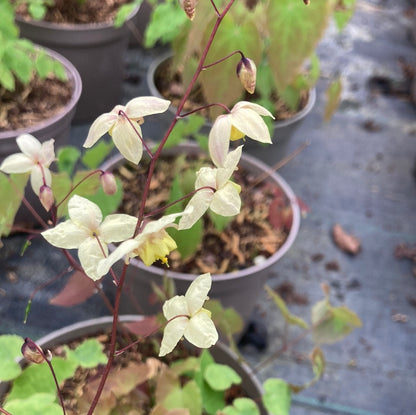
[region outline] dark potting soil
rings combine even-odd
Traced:
[[[233,176],[233,180],[241,186],[242,207],[240,213],[229,221],[224,230],[218,230],[207,212],[203,217],[203,237],[195,254],[185,258],[181,258],[177,250],[172,252],[169,257],[169,269],[173,271],[198,274],[208,272],[215,274],[231,272],[254,265],[256,258],[268,258],[277,251],[286,239],[292,224],[292,212],[288,199],[282,190],[273,184],[266,181],[255,184],[256,177],[239,167]],[[188,189],[186,193],[194,190],[195,172],[204,165],[211,166],[205,157],[184,159],[180,157],[175,159],[171,158],[158,159],[152,180],[146,206],[146,214],[159,209],[168,203],[173,182],[175,177],[182,177],[182,181],[188,181]],[[136,215],[139,209],[141,198],[147,175],[147,164],[142,162],[139,166],[129,164],[119,166],[114,172],[122,181],[124,196],[119,212]],[[163,264],[155,263],[156,266],[167,267]],[[148,219],[157,219],[157,215]]]
[[[70,83],[59,80],[55,77],[51,76],[43,80],[35,76],[30,83],[25,86],[16,81],[16,88],[14,92],[5,91],[0,94],[0,131],[6,131],[29,127],[34,125],[61,112],[70,100],[72,95],[72,87]]]
[[[55,0],[53,6],[48,7],[47,12],[44,18],[45,21],[56,23],[78,24],[95,23],[112,22],[120,6],[131,2],[131,0],[90,0],[86,1],[72,0]],[[17,13],[25,19],[32,20],[27,10],[27,5],[22,4],[17,7]]]

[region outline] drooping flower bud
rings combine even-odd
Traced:
[[[309,5],[310,4],[310,0],[303,0],[303,1],[305,5]]]
[[[237,66],[237,75],[246,91],[252,94],[254,93],[256,84],[256,66],[253,60],[243,57],[239,62]]]
[[[49,186],[45,185],[42,185],[40,189],[39,196],[40,201],[42,205],[45,209],[46,211],[50,211],[54,203],[54,198],[52,190]]]
[[[107,195],[112,195],[116,193],[117,189],[117,184],[115,178],[113,174],[108,172],[104,172],[100,177],[101,184],[104,192]]]
[[[181,8],[184,10],[190,20],[193,20],[195,16],[195,8],[197,1],[198,0],[179,0]]]
[[[50,361],[52,358],[51,352],[48,350],[45,352],[30,339],[26,338],[24,343],[21,349],[22,354],[27,361],[37,364],[39,364],[46,360],[45,358]]]

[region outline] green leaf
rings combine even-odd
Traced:
[[[22,373],[14,381],[11,390],[7,398],[7,401],[11,401],[15,399],[24,399],[28,396],[38,393],[44,393],[56,395],[56,388],[50,369],[45,362],[40,364],[30,365],[24,369]],[[73,376],[77,366],[76,362],[58,357],[54,357],[52,363],[56,375],[59,383]]]
[[[87,149],[84,153],[82,160],[83,164],[90,169],[97,169],[103,161],[110,153],[114,147],[113,141],[107,142],[101,140],[91,148]]]
[[[182,27],[187,21],[187,17],[186,15],[177,2],[164,2],[157,4],[153,11],[150,22],[147,27],[145,33],[145,45],[147,48],[152,47],[159,41],[164,44],[171,42],[181,31]]]
[[[277,88],[279,91],[292,83],[296,76],[301,71],[306,59],[312,55],[327,26],[332,7],[332,0],[312,1],[307,8],[301,1],[293,0],[287,0],[285,1],[272,1],[268,3],[268,7],[266,12],[267,18],[267,29],[270,35],[270,47],[267,52],[268,59],[275,81]]]
[[[264,393],[262,397],[263,402],[268,412],[272,415],[289,415],[291,404],[291,391],[289,386],[283,379],[272,378],[265,381],[263,385],[264,389]]]
[[[187,259],[196,253],[201,244],[204,233],[203,221],[199,220],[189,229],[182,230],[178,230],[174,228],[170,228],[166,229],[168,233],[175,241],[177,245],[177,249],[183,260]]]
[[[182,389],[180,388],[173,389],[163,401],[163,405],[168,409],[187,408],[190,415],[200,415],[202,411],[202,403],[201,394],[197,384],[195,381],[188,381]]]
[[[359,318],[356,314],[345,306],[337,307],[332,307],[327,297],[325,299],[315,304],[312,309],[311,320],[313,325],[312,336],[315,343],[320,344],[324,343],[331,344],[340,340],[349,334],[354,329],[362,326],[361,320]]]
[[[233,406],[228,406],[220,412],[226,415],[260,415],[259,409],[256,403],[252,399],[248,398],[236,398],[233,402]]]
[[[35,63],[36,70],[40,78],[44,79],[45,78],[52,72],[54,67],[53,60],[47,54],[42,51],[41,52],[37,54],[37,57]]]
[[[328,88],[326,92],[326,98],[327,100],[324,113],[324,119],[327,123],[331,119],[333,115],[339,106],[340,101],[342,92],[342,83],[341,78],[337,78],[336,80],[332,81]]]
[[[25,187],[29,178],[29,174],[11,174],[9,177],[0,171],[0,187],[3,193],[9,195],[6,197],[0,198],[0,236],[8,236],[14,221],[15,216],[22,202],[22,195],[24,195]]]
[[[218,232],[222,232],[235,217],[236,216],[231,216],[227,217],[217,214],[211,210],[209,210],[208,213],[210,218],[213,223],[215,228]]]
[[[107,360],[107,357],[105,353],[103,353],[103,344],[96,339],[92,338],[86,340],[81,344],[74,350],[69,349],[66,345],[65,349],[67,358],[77,363],[77,365],[86,368],[92,368],[100,364],[106,364]]]
[[[274,302],[277,307],[280,311],[287,324],[296,325],[302,328],[307,329],[308,327],[307,323],[302,319],[290,313],[284,301],[279,294],[266,285],[265,288],[267,292]]]
[[[17,377],[22,371],[20,366],[17,362],[18,358],[22,357],[21,350],[24,340],[22,337],[15,335],[2,335],[0,338],[0,381],[9,381]]]
[[[52,184],[51,186],[55,199],[58,204],[60,203],[57,214],[58,218],[60,218],[67,215],[67,209],[68,197],[64,202],[63,200],[68,194],[71,190],[72,182],[70,178],[67,173],[56,173],[52,172]]]
[[[335,8],[334,15],[334,20],[339,31],[343,30],[344,28],[351,18],[353,16],[356,4],[356,0],[338,0],[338,3]]]
[[[4,87],[6,89],[10,91],[14,91],[15,89],[15,80],[12,72],[4,63],[0,61],[0,85]]]
[[[62,415],[62,408],[59,404],[55,402],[56,398],[56,394],[42,393],[36,393],[25,398],[8,401],[4,408],[7,412],[14,414],[47,415]]]
[[[79,149],[73,146],[67,146],[59,149],[57,155],[58,160],[57,163],[59,172],[66,172],[70,177],[72,174],[74,169],[77,162],[80,157],[81,153]]]
[[[224,391],[230,387],[234,384],[241,384],[241,377],[230,367],[226,365],[216,363],[212,363],[207,367],[203,373],[204,378],[211,388],[218,391]]]
[[[141,1],[137,2],[136,0],[135,2],[127,4],[122,5],[119,9],[114,20],[114,27],[118,28],[122,26],[125,22],[129,16],[137,6],[141,4]]]
[[[27,84],[30,80],[33,72],[34,67],[34,63],[28,54],[26,50],[23,50],[18,47],[8,48],[8,49],[3,57],[3,59],[16,76],[23,84]]]
[[[41,20],[43,19],[45,15],[47,10],[45,6],[43,4],[35,3],[30,3],[28,9],[29,13],[34,20]]]

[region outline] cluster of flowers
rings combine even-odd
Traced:
[[[243,101],[236,104],[230,112],[217,118],[209,134],[209,153],[215,167],[203,167],[197,172],[194,194],[183,212],[164,216],[157,220],[138,224],[138,218],[124,214],[111,214],[104,218],[99,206],[85,198],[73,194],[68,203],[68,220],[42,232],[42,236],[52,245],[65,249],[78,249],[78,257],[86,275],[96,281],[108,273],[114,263],[123,258],[127,264],[131,258],[139,256],[147,267],[159,259],[166,263],[168,254],[176,248],[176,243],[165,230],[169,227],[175,227],[180,230],[192,227],[209,208],[221,216],[233,216],[239,213],[241,204],[239,186],[230,180],[233,173],[237,168],[242,152],[243,144],[230,152],[230,140],[236,140],[246,136],[264,143],[271,143],[270,134],[262,116],[273,116],[270,112],[259,105]],[[202,307],[211,286],[211,274],[203,274],[191,284],[185,296],[177,296],[165,302],[163,311],[168,323],[165,328],[160,352],[160,356],[170,353],[182,336],[198,347],[207,348],[217,341],[218,335],[209,312]],[[136,164],[140,163],[143,153],[141,125],[145,116],[164,112],[169,108],[170,101],[154,97],[141,97],[130,100],[126,106],[117,105],[113,110],[98,117],[92,125],[83,147],[90,148],[108,131],[117,148],[126,159]],[[17,138],[17,143],[21,151],[6,158],[0,166],[0,170],[6,173],[30,173],[31,186],[47,211],[54,203],[49,166],[55,160],[54,139],[41,143],[33,136],[26,134]],[[103,189],[109,193],[114,192],[115,180],[109,172],[102,172]],[[108,253],[108,243],[122,242],[112,253]],[[180,216],[179,224],[174,222]]]

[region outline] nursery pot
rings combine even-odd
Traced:
[[[80,98],[82,88],[82,84],[79,72],[70,61],[58,53],[50,49],[44,48],[49,55],[61,63],[64,67],[67,75],[68,81],[71,85],[73,90],[71,99],[61,111],[53,116],[29,127],[21,128],[16,130],[4,131],[0,131],[0,162],[9,155],[20,151],[16,143],[16,138],[22,134],[30,134],[34,136],[41,142],[54,138],[56,148],[68,144],[70,132],[71,123],[75,113],[77,104]]]
[[[297,235],[300,223],[300,211],[297,199],[293,191],[282,177],[271,170],[267,179],[281,188],[289,201],[293,214],[292,226],[283,245],[272,255],[260,263],[247,268],[232,272],[222,274],[212,275],[212,287],[209,294],[211,298],[220,300],[224,307],[233,307],[247,323],[255,305],[258,297],[262,291],[271,269],[282,256],[289,250]],[[125,291],[120,307],[122,313],[137,313],[139,309],[141,314],[153,314],[160,311],[161,306],[148,304],[153,292],[151,282],[161,285],[164,276],[173,279],[178,294],[184,294],[192,281],[197,277],[197,275],[171,271],[169,268],[162,269],[155,266],[145,266],[140,260],[133,258],[127,268]],[[253,158],[243,154],[239,164],[244,170],[257,175],[269,171],[268,166]],[[201,150],[197,145],[190,143],[170,149],[163,153],[167,155],[184,154],[199,154]],[[102,166],[103,170],[111,170],[125,161],[120,156],[116,156]],[[121,260],[113,266],[117,273],[121,272],[123,265]]]
[[[245,149],[246,153],[252,154],[272,165],[286,155],[286,147],[296,129],[310,112],[314,106],[316,101],[316,89],[312,88],[309,92],[308,96],[308,100],[306,104],[301,110],[294,114],[291,118],[283,120],[277,120],[273,122],[272,142],[275,144],[271,152],[267,144],[260,148],[258,143],[248,139],[245,142]],[[161,98],[166,98],[161,95],[155,81],[157,77],[164,74],[164,68],[173,55],[171,51],[168,51],[155,58],[151,63],[147,72],[147,83],[150,93],[154,96]],[[166,129],[172,121],[173,116],[176,112],[177,108],[172,105],[169,108],[170,112],[165,113],[160,116],[161,120],[161,127]],[[201,133],[208,135],[213,123],[207,120],[201,130]]]
[[[104,316],[76,323],[57,330],[50,333],[35,342],[43,349],[50,349],[58,345],[64,344],[87,336],[91,337],[95,335],[111,329],[113,320],[112,316]],[[218,342],[213,346],[209,350],[216,362],[222,364],[227,365],[234,369],[242,379],[242,387],[247,396],[257,400],[262,394],[262,387],[250,368],[245,364],[240,361],[237,355],[221,342]],[[134,322],[142,319],[142,317],[137,315],[124,315],[119,318],[120,322],[125,323]],[[4,397],[8,390],[9,386],[8,382],[0,383],[0,397]],[[268,415],[261,402],[258,402],[259,407],[262,415]],[[23,359],[19,362],[23,365]]]
[[[27,20],[17,17],[16,21],[19,27],[21,36],[29,39],[39,44],[50,48],[62,54],[73,63],[80,73],[83,84],[83,90],[75,117],[75,122],[90,121],[102,113],[111,111],[114,106],[120,103],[122,91],[122,84],[124,76],[124,68],[123,55],[128,46],[129,32],[127,24],[138,11],[137,7],[130,15],[123,26],[119,28],[115,28],[112,23],[66,24],[60,24],[42,21]]]
[[[0,132],[0,162],[9,155],[21,152],[16,143],[16,138],[22,134],[30,134],[37,138],[41,143],[52,138],[55,140],[55,149],[67,145],[69,141],[70,131],[71,125],[82,90],[82,84],[80,75],[74,65],[66,58],[51,49],[44,48],[51,57],[62,63],[65,69],[68,78],[73,90],[71,99],[61,111],[53,116],[31,126],[14,130]],[[15,219],[15,223],[23,227],[39,224],[23,203],[17,213]],[[25,191],[25,196],[28,201],[34,208],[38,212],[47,213],[41,205],[38,197],[34,194],[29,181]]]

